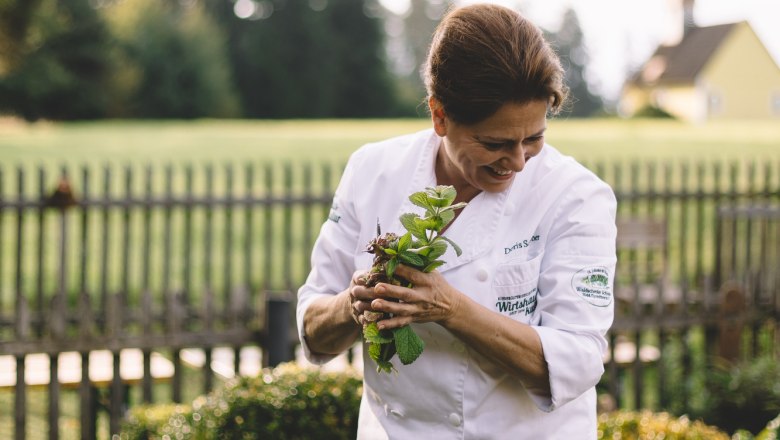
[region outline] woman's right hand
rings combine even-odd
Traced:
[[[368,272],[364,270],[360,270],[353,273],[349,288],[348,287],[351,305],[351,314],[356,323],[360,324],[361,326],[366,324],[366,320],[364,314],[365,311],[372,311],[371,303],[376,297],[373,287],[365,287]]]

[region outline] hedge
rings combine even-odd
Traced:
[[[303,368],[289,362],[272,370],[266,369],[257,377],[243,377],[232,380],[210,394],[198,397],[191,405],[162,404],[135,407],[129,412],[120,435],[121,440],[204,440],[273,438],[278,439],[354,439],[357,431],[357,421],[362,390],[362,379],[356,371],[337,373],[326,373],[314,368]],[[771,421],[757,437],[745,430],[740,430],[731,437],[726,433],[699,420],[692,420],[685,416],[677,417],[664,412],[638,411],[618,411],[598,415],[598,439],[610,439],[720,440],[778,440],[780,416]]]

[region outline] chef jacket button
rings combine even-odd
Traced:
[[[503,214],[508,216],[514,214],[515,210],[515,204],[512,202],[507,202],[505,206],[504,212],[505,213]]]
[[[478,280],[483,282],[487,280],[489,275],[487,269],[483,268],[479,268],[476,273],[476,276]]]
[[[461,422],[461,417],[456,413],[451,413],[449,416],[449,421],[454,427],[460,426]]]

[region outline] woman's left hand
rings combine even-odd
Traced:
[[[462,293],[450,285],[438,271],[427,273],[422,272],[404,265],[398,265],[395,271],[395,275],[408,281],[412,284],[412,288],[381,283],[373,289],[379,298],[372,300],[371,305],[373,310],[392,313],[392,318],[385,319],[378,322],[380,329],[393,329],[415,322],[438,322],[442,323],[455,317],[462,299]],[[383,298],[397,299],[399,302],[388,300]]]

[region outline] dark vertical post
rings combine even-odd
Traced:
[[[212,274],[213,238],[214,231],[213,218],[213,207],[215,202],[214,193],[214,173],[212,164],[207,164],[205,169],[207,204],[205,214],[205,241],[204,266],[203,273],[204,277],[205,297],[204,305],[205,329],[211,330],[214,324],[215,292]],[[205,359],[204,370],[204,378],[211,375],[211,367],[210,363],[211,357],[211,347],[203,347]],[[208,384],[211,380],[210,378],[204,381],[204,384]]]
[[[663,163],[663,182],[662,199],[663,203],[661,207],[662,215],[664,219],[668,238],[671,223],[670,218],[671,214],[672,190],[672,168],[669,162]],[[668,272],[671,267],[669,246],[668,239],[663,243],[662,256],[663,271]],[[669,336],[663,326],[659,332],[659,340],[664,341]],[[669,398],[669,394],[665,388],[662,397],[662,402],[670,403]],[[661,363],[665,366],[674,361],[661,357]]]
[[[288,316],[290,316],[290,300],[288,292],[277,293],[269,296],[267,304],[268,352],[268,365],[272,367],[289,360],[290,343],[289,339],[290,327]]]
[[[254,212],[253,205],[254,167],[251,163],[246,165],[245,172],[245,195],[246,201],[245,210],[244,233],[245,235],[243,252],[244,256],[244,286],[251,310],[254,310],[255,304],[255,293],[252,287],[253,261],[254,238],[253,233],[253,216]],[[249,317],[247,313],[242,314],[241,324],[245,326],[246,322]]]
[[[273,211],[275,206],[273,188],[273,170],[270,163],[266,163],[264,171],[265,176],[265,196],[266,198],[264,218],[264,242],[262,246],[263,252],[263,289],[267,304],[267,308],[264,325],[268,332],[268,340],[263,348],[264,353],[263,358],[263,363],[270,366],[271,350],[270,346],[273,342],[273,335],[271,332],[271,326],[270,317],[273,316],[270,309],[271,305],[271,296],[270,291],[273,285],[272,278],[273,260],[274,252],[273,247],[274,243],[273,236],[274,227],[273,222]]]
[[[679,225],[679,240],[677,240],[677,244],[679,251],[679,283],[682,294],[680,308],[682,316],[686,318],[689,314],[688,305],[687,240],[688,241],[687,233],[688,219],[687,221],[688,200],[689,162],[682,162],[680,165],[680,189],[679,210],[680,214]],[[682,364],[683,376],[687,383],[683,387],[684,407],[687,411],[689,408],[689,388],[692,366],[692,359],[690,347],[691,337],[691,329],[687,321],[681,329],[684,348],[682,351]]]
[[[103,179],[103,201],[101,241],[101,254],[100,259],[101,263],[100,278],[100,293],[101,297],[100,306],[100,314],[102,323],[101,328],[104,332],[110,326],[106,319],[108,312],[108,280],[109,276],[108,271],[109,236],[110,212],[109,207],[111,199],[110,192],[111,174],[111,170],[107,164],[104,168]]]
[[[291,165],[288,161],[284,166],[284,206],[283,229],[283,249],[282,253],[284,282],[285,290],[289,292],[293,290],[292,273],[292,253],[293,245],[292,247],[293,199],[293,174]]]
[[[131,211],[130,207],[133,199],[133,193],[132,189],[133,183],[133,170],[129,165],[125,167],[125,180],[124,184],[125,188],[125,200],[122,218],[122,261],[121,284],[121,304],[123,308],[130,306],[129,290],[130,288],[129,277],[129,267],[131,259],[130,251],[131,245]],[[126,318],[126,314],[122,312],[120,320],[120,329],[123,329]]]
[[[50,367],[48,406],[49,440],[58,440],[60,436],[59,433],[59,418],[60,410],[59,406],[60,396],[60,389],[58,377],[59,357],[59,353],[54,353],[49,355]]]
[[[312,212],[314,205],[312,190],[312,171],[311,164],[307,162],[303,164],[303,199],[305,200],[301,208],[303,212],[302,233],[303,243],[302,261],[303,275],[305,277],[311,269],[310,264],[310,252],[312,248],[312,227]]]
[[[123,416],[124,408],[123,387],[121,375],[121,355],[119,350],[113,352],[113,373],[110,392],[110,406],[109,423],[110,431],[112,438],[115,434],[119,434],[121,420]],[[119,296],[113,294],[112,299],[112,307],[119,308]],[[121,314],[121,312],[113,314]]]
[[[36,278],[36,300],[34,310],[36,311],[35,334],[40,337],[44,334],[46,323],[49,322],[48,315],[48,308],[46,305],[44,295],[44,281],[46,270],[45,258],[46,230],[46,207],[44,202],[48,196],[46,185],[46,173],[43,166],[39,166],[38,171],[38,180],[41,205],[38,210],[38,228]]]
[[[15,276],[16,308],[15,316],[16,322],[15,337],[19,340],[24,340],[28,335],[29,328],[27,304],[23,288],[23,273],[24,213],[23,203],[24,197],[24,171],[20,166],[17,170],[18,203],[17,213],[16,248],[16,272]],[[15,394],[15,440],[25,440],[26,417],[25,355],[16,355],[17,370]]]
[[[225,222],[224,237],[224,252],[223,285],[224,289],[223,294],[223,325],[230,327],[235,324],[233,311],[235,310],[235,302],[236,298],[232,283],[233,267],[232,263],[233,259],[233,211],[235,207],[233,190],[234,184],[234,169],[231,163],[225,166],[225,186],[226,184],[224,215]]]
[[[142,283],[141,303],[142,317],[141,315],[143,335],[151,335],[152,315],[153,311],[150,281],[151,245],[151,221],[152,185],[153,174],[151,165],[147,165],[145,169],[144,178],[144,197],[142,250],[141,285]],[[143,353],[144,372],[142,386],[142,399],[144,403],[151,403],[153,400],[153,392],[151,372],[151,350],[144,348]]]
[[[89,249],[89,209],[87,203],[90,199],[89,168],[82,166],[82,182],[81,197],[84,204],[81,209],[80,242],[80,258],[79,262],[80,268],[79,292],[89,309],[89,316],[92,317],[91,303],[87,287],[87,273]],[[81,381],[79,385],[80,409],[80,440],[87,440],[95,438],[94,426],[95,412],[95,403],[93,399],[92,385],[89,378],[89,352],[85,351],[81,353]],[[92,330],[91,325],[91,319],[85,319],[80,322],[82,335],[89,335]]]
[[[265,228],[264,234],[265,242],[263,247],[264,253],[264,289],[266,293],[270,291],[273,285],[272,275],[273,271],[274,244],[273,235],[274,228],[273,221],[273,213],[275,205],[274,200],[274,193],[273,170],[271,164],[267,163],[265,167],[266,200],[264,224]]]
[[[67,251],[69,247],[68,238],[68,214],[64,205],[59,209],[60,219],[59,273],[58,288],[54,298],[51,323],[51,332],[54,340],[61,340],[65,338],[67,322],[67,311],[68,305],[66,300],[68,280],[68,266]],[[59,415],[60,387],[58,375],[58,367],[59,353],[49,355],[50,363],[49,394],[49,429],[50,439],[55,440],[59,438]],[[67,168],[61,170],[61,182],[68,182]]]
[[[193,199],[193,168],[190,163],[184,168],[185,176],[185,190],[184,219],[183,262],[184,260],[183,275],[183,301],[188,308],[193,307],[192,288],[192,233]]]

